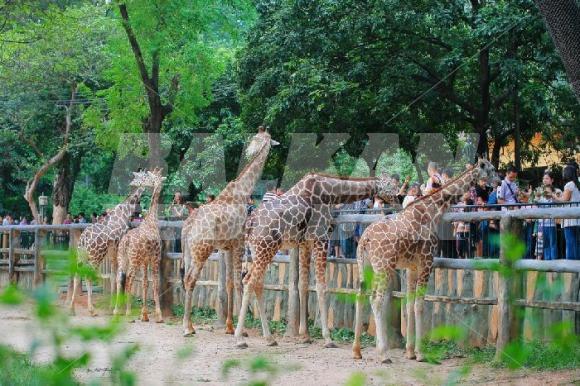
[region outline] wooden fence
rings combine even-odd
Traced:
[[[553,324],[560,323],[573,334],[580,334],[580,261],[559,260],[553,261],[523,260],[511,261],[505,243],[501,243],[499,259],[458,259],[436,258],[434,271],[429,282],[426,298],[425,325],[434,328],[444,325],[455,325],[466,328],[465,343],[474,346],[494,344],[501,349],[510,341],[521,336],[528,339],[550,339]],[[67,225],[21,226],[0,227],[8,241],[0,250],[0,287],[11,281],[23,286],[37,286],[51,269],[44,259],[44,250],[37,241],[29,248],[19,248],[19,232],[31,232],[36,240],[41,240],[49,232],[69,232],[72,247],[86,224]],[[273,320],[287,320],[287,334],[294,335],[298,329],[298,255],[295,249],[287,255],[277,255],[266,276],[266,307]],[[358,269],[355,260],[329,258],[327,271],[329,328],[352,327],[354,316],[352,297],[358,287]],[[463,221],[500,220],[500,236],[521,234],[522,219],[580,218],[580,207],[458,213],[446,213],[445,221]],[[161,282],[163,310],[169,312],[172,305],[183,303],[183,292],[180,282],[178,264],[181,254],[172,252],[173,239],[183,223],[161,221],[160,226],[164,237]],[[225,285],[225,264],[220,254],[216,253],[210,257],[194,292],[194,306],[215,308],[223,323],[226,306]],[[405,307],[399,307],[405,296],[404,275],[399,275],[386,302],[394,345],[398,345],[405,334]],[[372,223],[383,215],[360,214],[344,214],[336,217],[336,223]],[[103,292],[109,292],[109,266],[107,262],[102,266]],[[310,317],[318,321],[317,296],[309,296]],[[374,335],[374,321],[367,306],[365,317],[368,323],[367,331]],[[311,273],[310,291],[315,291],[314,277]],[[133,291],[139,295],[139,277]],[[510,275],[498,274],[507,271]]]

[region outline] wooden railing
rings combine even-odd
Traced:
[[[519,307],[580,312],[580,303],[578,299],[578,278],[580,274],[580,261],[563,260],[549,261],[508,259],[507,243],[500,243],[500,259],[462,259],[434,258],[435,269],[470,271],[510,271],[511,275],[498,275],[496,296],[481,297],[475,296],[450,296],[439,293],[436,284],[433,292],[426,295],[425,300],[430,303],[459,304],[478,306],[497,306],[498,312],[496,345],[498,354],[511,341],[520,335],[521,321],[515,309]],[[0,226],[0,230],[9,238],[8,246],[0,249],[0,270],[8,271],[9,280],[15,282],[15,273],[24,272],[33,273],[33,284],[40,284],[47,272],[39,240],[49,232],[69,232],[71,248],[75,248],[79,233],[90,224],[71,224],[67,225],[44,225]],[[528,209],[458,213],[448,213],[443,216],[445,221],[463,221],[500,220],[500,238],[508,234],[517,236],[521,234],[522,221],[526,219],[541,219],[580,218],[580,206],[570,208]],[[577,295],[571,300],[560,301],[528,299],[522,292],[522,275],[523,271],[566,273],[576,275],[569,290]],[[288,255],[276,255],[273,263],[288,266],[287,282],[266,285],[265,290],[287,293],[287,306],[285,314],[287,323],[287,335],[297,334],[299,301],[298,292],[298,250],[291,250]],[[162,303],[167,310],[174,301],[173,293],[181,286],[176,263],[181,257],[181,253],[169,252],[171,237],[165,237],[161,274]],[[211,262],[218,262],[219,272],[215,280],[200,280],[197,287],[217,287],[217,308],[220,319],[224,321],[226,308],[225,283],[225,261],[218,252],[209,257]],[[328,287],[329,294],[353,294],[357,292],[354,259],[329,258],[328,263],[349,267],[353,282],[345,287]],[[334,220],[337,224],[354,222],[366,224],[382,219],[384,215],[366,214],[341,214]],[[388,315],[392,316],[400,312],[398,304],[391,299],[405,298],[404,285],[396,285],[387,300]],[[162,234],[170,233],[174,235],[182,226],[182,221],[159,221]],[[34,234],[34,243],[30,249],[20,248],[17,241],[20,231]],[[102,279],[108,279],[106,269]],[[315,290],[311,282],[310,291]],[[0,279],[0,285],[6,284]]]

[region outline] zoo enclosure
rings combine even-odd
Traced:
[[[556,261],[510,260],[506,243],[501,243],[499,259],[461,259],[435,258],[435,267],[425,299],[429,305],[426,317],[431,328],[444,324],[463,323],[470,331],[469,343],[477,345],[495,343],[499,353],[508,342],[521,336],[535,337],[543,328],[556,321],[570,321],[575,334],[580,328],[580,311],[579,292],[580,261],[560,260]],[[0,249],[0,284],[5,285],[8,281],[18,282],[27,287],[41,284],[51,268],[43,256],[47,251],[41,248],[43,237],[60,237],[67,232],[70,236],[70,247],[75,248],[79,233],[90,224],[71,224],[67,225],[33,225],[0,227],[8,241],[7,247]],[[274,319],[287,319],[287,335],[297,335],[299,301],[298,296],[298,250],[291,250],[288,255],[277,255],[267,277],[268,307]],[[355,259],[328,258],[329,266],[327,270],[330,320],[334,327],[351,326],[354,307],[343,296],[357,293],[358,275]],[[448,213],[443,217],[447,221],[464,221],[499,220],[501,237],[507,234],[521,235],[523,221],[533,219],[580,218],[580,207],[544,209],[539,208],[502,211]],[[164,238],[160,279],[164,312],[169,312],[173,303],[181,301],[182,293],[177,262],[182,254],[170,252],[172,239],[183,223],[176,221],[159,221]],[[216,308],[223,322],[226,305],[225,278],[225,263],[220,254],[214,253],[210,258],[202,279],[198,282],[194,296],[198,304]],[[404,298],[404,278],[393,282],[385,302],[391,334],[396,338],[405,335],[405,309],[398,300]],[[384,216],[379,214],[339,214],[334,222],[369,224]],[[110,268],[106,262],[102,268],[103,288],[107,292]],[[32,244],[27,248],[22,248],[20,233],[33,234]],[[542,298],[542,292],[551,285],[558,293],[548,298]],[[534,317],[543,316],[545,326],[534,326]],[[370,334],[374,331],[374,321],[367,313]],[[308,309],[315,310],[316,300],[311,295]],[[516,273],[508,276],[499,275],[497,271],[507,270]],[[310,291],[314,291],[312,277]]]

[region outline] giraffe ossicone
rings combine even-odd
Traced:
[[[446,210],[451,206],[453,200],[468,190],[472,182],[483,177],[490,179],[496,178],[495,170],[491,163],[484,159],[480,159],[475,166],[468,168],[465,172],[430,194],[415,201],[395,215],[373,223],[366,229],[360,239],[357,251],[357,261],[360,278],[355,315],[355,337],[352,349],[354,359],[362,359],[360,340],[362,328],[363,288],[372,287],[371,304],[376,326],[376,344],[379,358],[382,363],[392,363],[387,357],[388,347],[385,314],[382,306],[385,293],[390,288],[389,283],[396,273],[395,268],[407,269],[407,298],[406,307],[407,315],[406,358],[421,361],[425,359],[422,349],[424,297],[426,288],[433,266],[433,256],[437,249],[438,239],[436,234],[437,226]],[[364,283],[364,268],[365,260],[369,262],[374,273],[372,283]]]

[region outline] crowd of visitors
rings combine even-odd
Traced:
[[[541,185],[534,189],[529,185],[524,188],[518,182],[518,170],[513,167],[507,168],[504,178],[500,181],[478,180],[459,200],[451,209],[458,212],[471,211],[508,210],[570,203],[580,205],[580,185],[578,177],[578,166],[574,163],[569,163],[562,169],[563,189],[558,189],[555,185],[556,176],[550,169],[545,171]],[[545,220],[527,220],[524,224],[524,239],[526,246],[525,258],[545,260],[562,259],[580,259],[580,219]],[[440,256],[454,258],[499,257],[499,220],[487,220],[475,222],[465,222],[441,223],[438,232],[440,240]],[[435,161],[428,164],[428,178],[424,185],[405,179],[404,183],[399,186],[400,178],[397,174],[391,176],[392,182],[401,188],[398,196],[403,210],[418,198],[439,189],[453,177],[453,172],[449,169],[440,170]],[[331,256],[343,258],[355,258],[358,241],[364,229],[364,225],[340,223],[335,229],[329,250]],[[384,204],[380,198],[376,196],[355,203],[336,206],[337,210],[352,213],[361,213],[384,208]]]

